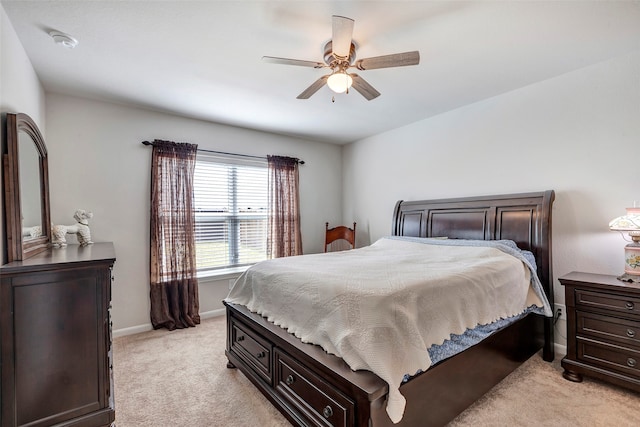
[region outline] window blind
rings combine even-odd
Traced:
[[[196,263],[198,271],[214,270],[248,265],[267,259],[268,177],[266,160],[247,160],[219,155],[198,154],[197,158],[194,175],[194,198],[196,222]]]

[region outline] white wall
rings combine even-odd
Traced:
[[[4,154],[5,140],[6,113],[26,113],[36,122],[42,134],[46,137],[45,128],[45,94],[31,63],[24,50],[11,23],[8,18],[2,5],[0,3],[0,108],[2,127],[2,132],[0,132],[0,145]],[[4,227],[0,227],[0,242],[4,242],[0,246],[0,259],[2,263],[6,262],[5,251]],[[4,218],[5,212],[3,198],[0,198],[0,210],[1,224],[4,224]],[[4,184],[2,174],[0,174],[0,188],[3,189]]]
[[[53,223],[71,223],[73,210],[82,207],[93,211],[92,232],[95,241],[114,241],[117,253],[113,299],[114,329],[148,327],[148,270],[150,149],[141,145],[139,141],[159,138],[198,143],[201,148],[260,155],[277,154],[300,157],[308,163],[300,168],[304,250],[308,253],[321,251],[324,222],[358,221],[358,246],[365,245],[390,232],[393,206],[398,199],[420,199],[556,189],[553,226],[554,279],[572,270],[619,274],[622,270],[623,238],[607,230],[607,222],[640,198],[640,179],[635,166],[627,160],[636,158],[640,139],[640,52],[598,64],[345,146],[338,147],[203,122],[139,109],[48,93],[47,97],[3,9],[0,4],[0,113],[13,112],[25,112],[35,119],[46,138],[50,157],[51,206]],[[201,283],[201,311],[217,310],[227,290],[228,280]],[[556,302],[564,302],[563,290],[556,280]]]
[[[585,68],[348,145],[343,150],[344,178],[343,218],[354,218],[358,223],[358,245],[364,245],[390,233],[393,207],[396,201],[538,191],[555,189],[556,197],[553,212],[553,271],[556,278],[574,270],[606,274],[620,274],[623,270],[623,247],[626,243],[619,234],[608,230],[608,222],[625,211],[636,200],[640,202],[640,176],[636,163],[640,146],[640,51]],[[564,303],[564,290],[555,279],[555,302]]]
[[[28,114],[39,126],[41,133],[45,134],[45,103],[45,93],[29,59],[11,23],[8,18],[2,5],[0,3],[0,109],[2,113],[11,112],[19,112]]]
[[[56,224],[71,224],[73,212],[79,208],[92,211],[91,229],[93,241],[114,241],[117,258],[114,270],[112,313],[116,333],[133,332],[149,328],[149,215],[151,148],[140,144],[145,140],[162,139],[199,144],[199,148],[263,156],[269,154],[293,156],[303,159],[306,163],[300,166],[300,189],[303,248],[306,253],[321,252],[325,221],[340,221],[342,192],[341,147],[210,123],[119,105],[48,93],[46,103],[52,221]],[[228,293],[229,278],[218,281],[200,281],[200,308],[202,314],[223,308],[221,301]]]

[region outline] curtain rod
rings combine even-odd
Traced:
[[[262,159],[266,160],[268,158],[264,156],[259,156],[227,152],[201,149],[198,148],[197,151],[202,152],[220,154],[236,156],[243,157],[251,158]],[[142,144],[148,146],[154,146],[153,142],[146,141],[142,141]],[[301,160],[302,159],[295,158],[296,161],[300,164],[305,164],[305,161]]]

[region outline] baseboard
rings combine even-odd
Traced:
[[[219,308],[221,309],[212,310],[205,312],[200,313],[201,320],[202,319],[203,319],[221,316],[225,315],[225,309],[223,308]]]
[[[141,333],[146,332],[153,330],[151,323],[147,324],[131,327],[118,329],[112,331],[112,337],[114,338]]]
[[[554,347],[555,357],[556,359],[564,357],[567,353],[567,350],[565,345],[554,343]]]
[[[149,324],[145,324],[126,328],[117,329],[112,332],[112,337],[114,338],[146,332],[153,330],[153,327],[151,323],[147,323]],[[221,316],[225,315],[225,309],[221,308],[200,313],[200,318],[204,319]]]

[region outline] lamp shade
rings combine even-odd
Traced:
[[[625,273],[617,278],[624,281],[640,283],[640,208],[635,207],[626,209],[626,215],[613,219],[609,224],[610,229],[615,231],[626,232],[633,241],[625,246]]]
[[[609,224],[609,229],[616,231],[640,231],[640,208],[635,207],[633,208],[626,208],[627,213],[623,216],[618,217],[612,220]]]
[[[327,80],[327,84],[331,90],[337,93],[343,93],[352,86],[353,80],[350,75],[343,71],[339,71],[330,75]]]

